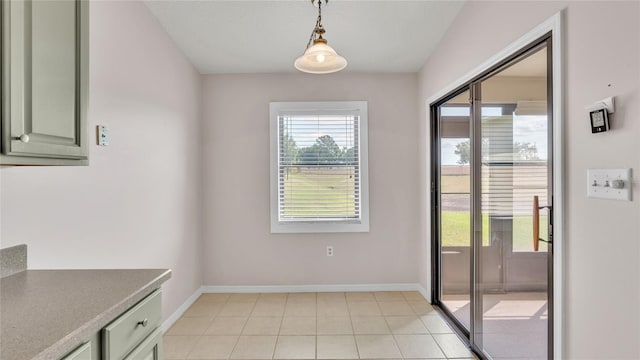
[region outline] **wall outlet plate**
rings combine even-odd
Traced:
[[[326,249],[326,256],[332,257],[333,255],[334,257],[334,251],[333,246],[327,246]]]
[[[587,196],[591,198],[598,198],[618,200],[628,201],[632,201],[632,173],[630,168],[625,169],[587,169]]]

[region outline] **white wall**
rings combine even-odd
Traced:
[[[203,84],[204,148],[205,240],[205,285],[293,285],[328,284],[417,283],[418,199],[415,192],[418,188],[417,81],[415,74],[382,75],[341,73],[319,76],[302,74],[236,75],[205,76]],[[344,100],[367,100],[369,117],[370,232],[342,234],[270,234],[269,171],[269,101],[313,101]],[[334,245],[335,257],[325,257],[326,245]]]
[[[200,76],[175,46],[141,2],[114,2],[94,1],[90,9],[90,167],[4,167],[0,169],[1,191],[1,247],[24,243],[29,246],[29,268],[172,268],[174,277],[164,286],[164,315],[170,315],[201,285],[199,167]],[[94,138],[96,124],[108,125],[112,143],[107,147],[96,147]]]
[[[640,170],[640,66],[640,3],[603,1],[585,2],[527,2],[471,1],[466,3],[456,20],[420,73],[419,80],[421,154],[426,153],[429,129],[424,120],[427,116],[425,100],[468,72],[560,10],[566,8],[565,66],[566,74],[566,115],[564,119],[566,160],[565,180],[566,214],[565,229],[565,305],[564,332],[566,359],[639,359],[640,353],[640,201],[619,202],[586,198],[586,168],[634,168],[637,175]],[[591,135],[585,106],[608,96],[616,96],[616,114],[612,122],[613,132]],[[421,234],[428,233],[428,193],[421,191]],[[431,282],[426,272],[430,265],[426,256],[419,263],[420,281],[427,289]],[[430,238],[423,236],[420,252],[426,254]],[[425,182],[428,169],[422,168],[421,182]],[[419,163],[426,164],[429,158],[422,155]],[[634,187],[637,196],[640,189],[636,179]]]

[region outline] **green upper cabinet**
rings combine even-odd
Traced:
[[[28,0],[14,1],[2,0],[2,127],[0,164],[31,165],[88,165],[87,97],[88,92],[88,1],[76,0]]]

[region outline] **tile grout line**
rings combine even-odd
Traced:
[[[286,310],[286,306],[288,302],[289,295],[288,292],[285,301],[281,319],[280,324],[278,331],[278,333],[276,337],[276,341],[274,347],[272,355],[272,359],[275,359],[275,355],[278,345],[280,337],[280,334],[283,322],[284,322],[284,317]]]
[[[212,316],[211,321],[208,325],[203,334],[197,335],[196,340],[193,345],[191,349],[187,352],[186,356],[187,360],[191,354],[195,349],[196,345],[201,338],[205,336],[206,332],[208,329],[212,324],[214,320],[217,316],[219,312],[219,311],[214,315]],[[203,295],[201,294],[195,302],[189,308],[191,308],[197,301],[201,299]],[[179,319],[179,320],[185,318],[184,313]],[[224,304],[226,304],[227,300],[225,300]]]
[[[233,353],[236,349],[245,327],[248,322],[248,320],[255,307],[255,302],[254,305],[251,310],[243,325],[232,349],[227,358],[227,359],[231,359]],[[225,305],[229,303],[233,294],[230,294],[226,301]]]
[[[394,331],[392,327],[389,323],[386,316],[383,313],[383,318],[390,332],[392,338],[400,354],[403,359],[407,359],[406,358],[396,338],[396,334],[394,334]]]
[[[232,354],[236,347],[239,341],[240,335],[238,335],[230,352],[226,359],[230,359]],[[225,301],[224,305],[223,306],[218,313],[218,316],[220,313],[229,302],[230,299],[232,294],[229,294]],[[240,332],[241,334],[242,330],[242,328]],[[218,317],[220,317],[219,315]]]
[[[352,329],[353,337],[356,348],[358,359],[361,359],[360,353],[356,337],[355,330],[353,324],[352,316],[349,304],[347,299],[347,295],[345,292],[345,300],[347,307],[347,311],[350,321]]]
[[[449,358],[445,352],[444,349],[439,343],[433,335],[432,333],[431,336],[433,340],[436,344],[436,345],[442,353],[447,360]]]
[[[288,301],[289,294],[287,294],[287,295],[284,302],[284,306],[282,311],[282,315],[279,328],[278,327],[278,332],[276,338],[276,345],[275,343],[272,359],[276,358],[275,357],[275,355],[278,345],[281,334],[280,335],[282,327],[284,321],[284,317],[286,309],[286,305]]]
[[[194,351],[195,347],[195,346],[198,342],[202,336],[203,335],[198,335],[196,338],[196,340],[193,345],[187,352],[185,355],[185,359],[189,359],[189,355]],[[163,340],[164,342],[164,337]]]
[[[357,342],[355,338],[355,333],[352,320],[351,315],[349,304],[347,298],[347,294],[348,293],[344,292],[344,298],[347,309],[347,312],[351,326],[353,335],[354,337],[354,341],[356,345],[356,350],[358,351],[358,349]],[[358,354],[358,359],[360,359],[359,351]]]

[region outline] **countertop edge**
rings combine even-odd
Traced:
[[[4,278],[27,270],[27,245],[25,244],[18,245],[2,249],[0,249],[0,278]]]
[[[159,289],[163,283],[170,279],[173,272],[169,269],[165,269],[165,271],[135,292],[128,296],[118,303],[86,323],[37,355],[31,360],[58,360],[72,351],[85,342],[90,340],[92,336],[123,313],[157,289]]]

